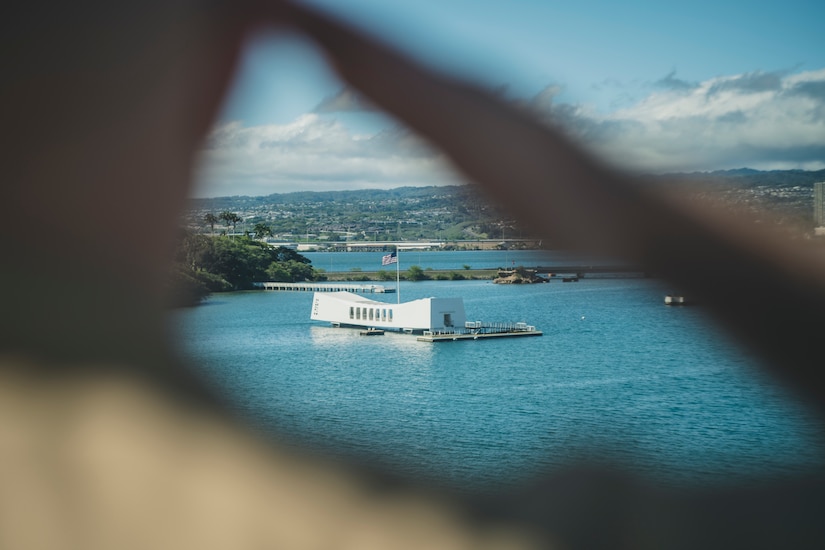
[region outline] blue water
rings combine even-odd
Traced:
[[[446,270],[456,269],[461,271],[465,265],[473,269],[483,269],[518,266],[533,267],[551,264],[574,265],[606,264],[615,265],[616,262],[593,260],[562,251],[538,251],[534,250],[518,251],[497,250],[479,251],[453,251],[401,250],[399,256],[400,269],[405,270],[412,265],[417,265],[423,269]],[[395,270],[395,265],[381,267],[381,256],[386,253],[373,252],[311,252],[302,254],[312,261],[314,267],[330,272],[336,272],[356,270],[375,271],[382,269]]]
[[[286,434],[303,445],[333,454],[366,454],[403,473],[458,488],[484,490],[515,483],[546,470],[590,460],[612,460],[631,472],[667,484],[743,482],[762,476],[782,477],[822,467],[825,450],[819,423],[780,387],[755,369],[756,360],[730,342],[705,318],[701,307],[664,307],[666,288],[654,279],[585,279],[575,283],[554,282],[537,285],[495,285],[488,281],[447,281],[401,282],[404,301],[427,296],[463,296],[468,318],[489,321],[525,321],[545,332],[543,337],[440,343],[419,343],[412,336],[397,334],[366,338],[351,329],[338,329],[309,320],[311,292],[242,292],[215,296],[202,306],[173,313],[171,320],[185,351],[227,392],[238,411],[260,428]],[[393,293],[377,297],[394,302]]]

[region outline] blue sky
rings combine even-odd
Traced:
[[[810,1],[693,2],[689,3],[584,1],[398,0],[310,0],[314,4],[380,36],[427,63],[486,86],[508,100],[533,107],[538,116],[562,125],[572,138],[622,167],[641,172],[726,169],[746,166],[761,169],[825,169],[825,3]],[[267,33],[250,37],[233,89],[203,149],[195,196],[262,195],[278,192],[450,184],[461,181],[443,160],[389,118],[369,110],[335,78],[311,44],[289,33]]]

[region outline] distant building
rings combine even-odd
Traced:
[[[814,211],[815,233],[817,236],[825,235],[825,182],[814,183]]]

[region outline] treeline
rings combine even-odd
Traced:
[[[406,281],[445,280],[486,279],[493,277],[485,276],[478,277],[477,271],[486,272],[494,270],[478,270],[474,273],[470,273],[471,266],[464,265],[464,273],[455,270],[445,271],[436,271],[431,268],[422,269],[419,265],[412,265],[406,270],[397,275],[395,271],[381,270],[365,273],[359,268],[355,268],[347,272],[335,272],[327,274],[327,280],[332,281],[366,282],[371,281],[395,281],[397,277]]]
[[[294,282],[322,280],[325,276],[312,267],[309,259],[289,248],[270,246],[247,236],[229,237],[224,236],[212,237],[185,230],[180,239],[169,283],[169,301],[172,306],[196,305],[213,292],[254,289],[254,283],[263,281]]]

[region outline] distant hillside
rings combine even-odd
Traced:
[[[275,235],[286,239],[313,240],[445,239],[452,240],[530,238],[530,231],[520,226],[501,209],[489,203],[472,184],[455,186],[405,187],[384,190],[304,191],[253,197],[239,196],[190,200],[186,224],[205,232],[215,230],[204,223],[204,216],[209,213],[237,212],[243,220],[236,230],[250,230],[257,223],[267,224]],[[640,177],[641,184],[666,186],[671,192],[684,193],[685,198],[711,198],[719,207],[750,218],[756,223],[774,224],[794,234],[803,234],[812,230],[812,183],[825,180],[825,170],[813,171],[793,170],[761,171],[743,168],[725,171],[681,173]],[[229,230],[218,226],[217,231]]]
[[[653,179],[673,181],[684,183],[699,183],[723,185],[733,185],[741,187],[754,187],[763,186],[775,188],[786,188],[798,186],[812,188],[815,182],[825,181],[825,170],[814,171],[792,170],[759,171],[747,168],[706,172],[677,173],[658,176]]]
[[[412,199],[426,203],[463,200],[476,194],[476,189],[470,185],[454,185],[450,186],[406,187],[380,190],[373,189],[334,191],[299,191],[287,193],[275,193],[263,196],[232,196],[212,198],[194,198],[189,200],[191,209],[222,211],[237,209],[242,206],[258,204],[273,204],[296,205],[311,203],[337,202],[341,203],[356,202],[376,202],[406,200]],[[746,168],[705,172],[674,173],[644,177],[648,181],[684,183],[711,183],[744,187],[765,186],[780,188],[799,186],[812,187],[814,182],[825,181],[825,171],[784,170],[762,171]]]
[[[764,224],[793,238],[809,235],[813,232],[813,184],[825,180],[825,170],[814,171],[792,170],[760,171],[744,168],[733,170],[672,174],[649,179],[657,184],[667,185],[669,190],[684,196],[686,200],[697,198],[749,220],[756,224]]]
[[[341,204],[360,202],[382,203],[402,200],[429,203],[436,201],[460,199],[466,197],[469,193],[468,187],[460,185],[452,186],[403,187],[383,190],[370,189],[335,191],[299,191],[287,193],[275,193],[263,196],[234,196],[226,197],[189,199],[192,208],[213,210],[217,211],[238,209],[246,206],[266,204],[271,205],[295,205],[336,202]]]

